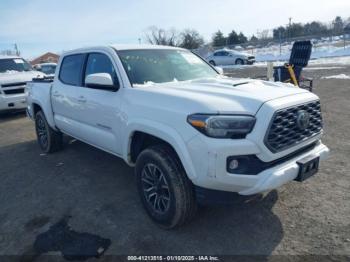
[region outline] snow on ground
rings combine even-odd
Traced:
[[[344,69],[345,64],[346,65],[350,65],[350,56],[347,56],[343,57],[331,57],[325,58],[313,59],[309,61],[308,67],[305,68],[305,70],[325,70],[340,69]],[[267,66],[267,62],[257,62],[253,65],[224,65],[218,66],[224,69],[242,69],[250,67],[265,67]],[[285,60],[279,61],[274,61],[272,62],[274,66],[278,66],[282,65],[288,61],[289,57]]]
[[[345,65],[350,65],[350,56],[345,56],[343,57],[334,57],[322,58],[311,60],[309,61],[309,65],[315,65],[328,64]]]
[[[323,67],[307,67],[303,69],[309,71],[316,70],[328,70],[339,69],[343,69],[347,67],[331,66],[327,66]]]
[[[322,79],[350,79],[350,76],[349,76],[345,74],[337,74],[339,75],[334,75],[322,77]]]
[[[276,61],[288,61],[292,47],[292,43],[285,43],[280,46],[279,44],[271,44],[270,46],[258,48],[250,47],[243,51],[250,54],[255,55],[257,62]],[[314,41],[311,59],[327,58],[332,57],[339,57],[350,56],[350,47],[348,41],[344,47],[344,41],[338,38],[333,38],[333,41],[318,42],[316,44],[314,39],[313,43]]]

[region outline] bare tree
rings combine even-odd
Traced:
[[[190,49],[196,49],[200,47],[200,46],[204,44],[204,40],[202,36],[196,30],[192,29],[186,29],[180,34],[180,38],[181,40],[179,46],[183,48]]]
[[[261,31],[257,31],[257,37],[260,39],[268,39],[269,37],[269,30],[265,29]]]
[[[167,30],[153,26],[149,27],[145,35],[146,39],[147,42],[154,45],[160,45],[177,46],[178,44],[178,39],[179,37],[175,29],[171,29]]]

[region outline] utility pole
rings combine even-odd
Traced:
[[[16,53],[17,56],[20,56],[20,52],[19,52],[17,44],[15,42],[14,46]]]
[[[289,17],[289,22],[288,31],[288,35],[290,41],[291,38],[291,29],[292,21],[292,17]]]
[[[280,29],[279,31],[279,41],[280,55],[282,54],[282,33]]]

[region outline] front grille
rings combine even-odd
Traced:
[[[25,86],[26,84],[26,82],[19,82],[15,83],[3,84],[1,85],[3,88],[10,87]]]
[[[289,148],[309,139],[314,136],[318,134],[322,131],[322,119],[320,105],[320,101],[315,101],[295,106],[277,111],[274,115],[270,124],[270,126],[265,137],[265,144],[271,151],[275,153]],[[300,127],[297,122],[298,114],[303,111],[307,112],[309,115],[309,125],[305,128]]]
[[[18,89],[13,89],[7,90],[3,90],[4,94],[8,95],[15,94],[21,94],[25,92],[25,89],[24,88],[20,88]]]

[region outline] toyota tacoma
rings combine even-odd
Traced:
[[[247,79],[234,79],[222,75],[211,65],[188,50],[166,46],[128,45],[124,46],[114,45],[79,49],[65,53],[60,58],[54,79],[35,79],[26,85],[29,94],[27,113],[34,121],[39,145],[44,152],[49,153],[62,149],[62,134],[68,135],[124,159],[127,164],[134,167],[139,194],[146,211],[152,219],[165,228],[179,226],[194,216],[198,204],[229,202],[235,194],[250,195],[275,189],[290,181],[302,181],[317,173],[320,160],[324,160],[330,151],[321,141],[323,125],[319,98],[311,92],[286,84]]]

